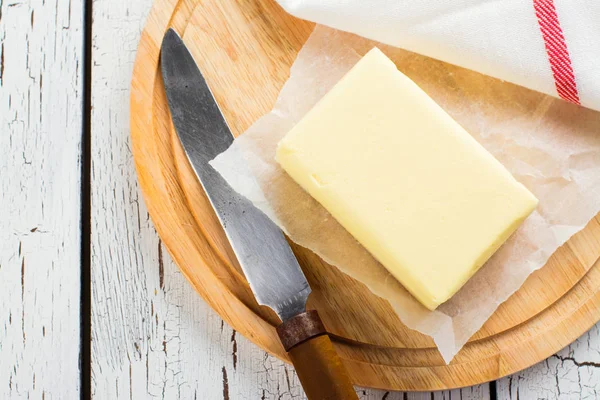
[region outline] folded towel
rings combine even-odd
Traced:
[[[277,0],[287,11],[295,16],[428,56],[545,93],[600,111],[600,0],[438,0],[434,1],[412,0]]]

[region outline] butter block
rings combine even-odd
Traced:
[[[425,306],[432,310],[455,294],[466,282],[496,251],[536,207],[537,199],[521,184],[489,153],[414,83],[407,77],[378,49],[374,48],[358,62],[355,66],[279,143],[275,158],[289,175],[323,206],[408,290]]]

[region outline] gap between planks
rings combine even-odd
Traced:
[[[83,42],[84,69],[83,73],[84,85],[82,108],[82,155],[81,178],[81,196],[82,200],[81,213],[81,332],[81,354],[80,358],[81,382],[81,400],[92,399],[92,367],[91,348],[92,332],[91,315],[92,311],[91,284],[91,127],[92,71],[92,38],[93,20],[92,16],[93,0],[84,0],[83,8],[84,16],[83,20],[84,24]]]

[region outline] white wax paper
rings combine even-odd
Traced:
[[[449,362],[467,341],[506,299],[518,289],[532,272],[542,267],[557,248],[588,223],[600,210],[600,113],[470,71],[398,49],[379,45],[401,70],[418,84],[539,198],[539,206],[510,239],[456,295],[432,312],[421,305],[319,204],[296,184],[274,160],[276,144],[305,114],[375,43],[353,35],[318,26],[299,54],[291,70],[290,78],[283,88],[273,110],[261,118],[236,140],[230,148],[210,163],[235,190],[249,199],[279,225],[293,241],[313,251],[330,264],[363,283],[375,294],[388,300],[404,324],[433,338],[445,361]]]

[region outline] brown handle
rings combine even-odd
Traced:
[[[284,347],[288,353],[307,396],[309,400],[359,400],[346,370],[335,350],[316,311],[311,310],[289,319],[277,328],[278,333]]]

